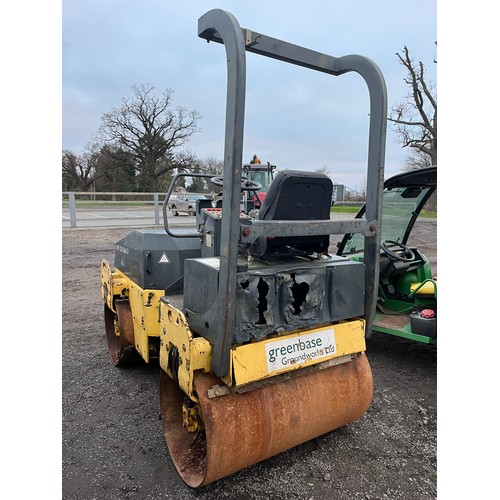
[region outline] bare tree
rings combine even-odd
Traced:
[[[406,171],[427,166],[437,165],[437,101],[436,86],[431,82],[426,82],[425,75],[425,68],[422,62],[416,64],[410,56],[408,48],[404,46],[402,53],[395,53],[401,64],[406,68],[408,73],[404,81],[410,88],[409,94],[404,102],[392,108],[392,112],[388,120],[394,124],[394,129],[398,134],[402,146],[410,148],[411,152],[405,163]]]
[[[96,168],[98,157],[93,151],[87,151],[80,155],[76,155],[68,150],[62,150],[62,168],[63,190],[71,190],[87,192],[97,179],[104,174],[97,172]]]
[[[195,110],[189,111],[181,107],[172,110],[173,96],[174,92],[170,89],[166,89],[158,96],[154,94],[154,87],[148,84],[132,85],[132,99],[123,98],[121,106],[113,109],[101,117],[101,126],[98,134],[103,141],[116,149],[127,153],[132,157],[136,171],[136,180],[140,191],[158,192],[159,180],[163,175],[176,169],[183,170],[191,166],[194,158],[185,148],[190,137],[198,131],[197,124],[200,116]]]
[[[198,159],[193,166],[192,171],[194,173],[208,174],[212,176],[219,176],[223,175],[224,162],[221,160],[217,160],[214,156],[210,156],[204,159]],[[193,178],[193,180],[190,189],[196,192],[210,192],[215,188],[208,178]]]
[[[323,166],[321,167],[316,169],[315,171],[326,175],[328,176],[330,175],[330,171],[328,167],[327,166]]]
[[[201,173],[207,174],[215,176],[223,176],[224,164],[223,160],[218,160],[213,156],[209,156],[204,159],[198,160],[196,166],[197,170]]]

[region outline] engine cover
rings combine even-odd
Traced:
[[[237,314],[233,343],[246,342],[253,339],[260,340],[272,333],[282,333],[303,328],[307,328],[364,315],[365,272],[363,263],[336,256],[332,256],[313,262],[298,258],[291,258],[279,264],[270,265],[256,260],[249,266],[242,263],[237,278],[236,302]],[[215,341],[215,330],[212,326],[220,320],[217,310],[219,270],[219,258],[214,258],[187,259],[185,266],[184,309],[191,329],[211,341]]]
[[[140,287],[144,289],[163,289],[167,293],[175,294],[183,292],[184,259],[201,257],[200,237],[186,238],[173,238],[163,230],[136,230],[115,244],[115,257],[114,266],[136,283]]]

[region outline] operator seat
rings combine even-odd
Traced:
[[[272,183],[259,211],[259,220],[326,220],[330,219],[330,213],[333,185],[331,179],[323,173],[289,170],[285,170],[278,173]],[[256,252],[258,256],[264,258],[273,256],[292,255],[301,255],[308,256],[316,252],[323,253],[328,250],[330,241],[329,234],[320,235],[293,237],[259,238],[256,245]]]

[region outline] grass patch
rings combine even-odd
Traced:
[[[419,217],[428,218],[437,218],[437,212],[434,211],[422,210],[419,215]]]
[[[357,206],[335,206],[335,205],[331,207],[330,212],[333,213],[350,213],[357,214],[361,207]]]
[[[334,206],[330,208],[331,213],[348,213],[357,214],[361,207],[355,206]],[[419,215],[419,217],[426,218],[437,218],[437,212],[435,211],[422,210]]]

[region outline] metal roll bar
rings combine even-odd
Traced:
[[[368,336],[375,314],[379,268],[380,227],[384,173],[387,107],[387,93],[384,78],[378,66],[367,57],[356,55],[334,57],[295,45],[246,29],[242,29],[233,15],[221,9],[207,11],[198,21],[198,37],[223,44],[226,50],[227,66],[227,90],[224,152],[222,230],[219,277],[218,316],[221,320],[217,325],[216,338],[212,354],[212,369],[219,376],[225,376],[228,372],[232,337],[236,321],[236,294],[238,243],[240,236],[239,210],[232,210],[232,207],[239,207],[243,144],[246,80],[246,66],[245,51],[251,52],[332,75],[337,76],[354,71],[363,77],[368,87],[370,100],[370,115],[367,172],[367,191],[365,219],[357,219],[356,226],[342,223],[333,224],[329,221],[314,221],[316,234],[362,232],[365,236],[364,262],[365,266],[365,316]],[[291,236],[303,234],[304,228],[295,221],[275,221],[276,235],[280,230]],[[254,224],[253,232],[258,231],[258,224]],[[266,235],[273,231],[266,227]]]

